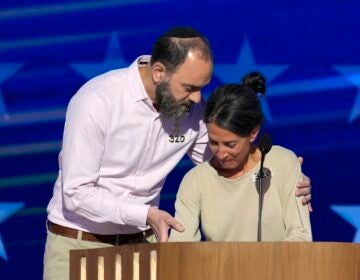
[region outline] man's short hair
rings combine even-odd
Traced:
[[[193,50],[197,52],[201,58],[207,61],[212,61],[213,57],[211,49],[209,42],[206,37],[199,32],[195,29],[191,27],[186,26],[182,27],[175,27],[171,29],[161,36],[155,43],[153,49],[150,63],[153,64],[156,62],[161,62],[165,66],[167,71],[171,73],[175,72],[178,67],[183,64],[187,57],[189,51]]]

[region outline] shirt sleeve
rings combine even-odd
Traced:
[[[189,171],[184,177],[180,185],[179,191],[178,191],[175,204],[175,219],[181,223],[185,228],[185,232],[178,232],[174,230],[171,231],[169,241],[176,242],[182,242],[201,241],[201,235],[199,227],[200,221],[201,194],[198,188],[197,183],[193,175],[194,175],[192,171]]]
[[[138,203],[117,197],[108,189],[100,187],[97,183],[99,179],[102,156],[105,148],[106,127],[109,122],[109,109],[106,101],[101,96],[92,92],[89,94],[78,94],[74,96],[69,105],[67,112],[63,138],[61,171],[63,196],[64,207],[69,211],[97,223],[112,222],[118,224],[142,227],[146,227],[146,219],[148,210],[150,206]]]
[[[292,153],[287,164],[286,165],[287,167],[284,185],[283,201],[284,203],[284,222],[286,230],[286,237],[284,241],[312,241],[312,236],[309,212],[307,206],[302,204],[302,198],[295,196],[296,185],[301,179],[302,174],[300,164],[295,155]]]

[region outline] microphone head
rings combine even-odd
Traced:
[[[270,150],[272,146],[272,142],[271,138],[269,134],[263,133],[265,134],[260,135],[259,139],[257,143],[257,147],[258,147],[262,154],[263,155],[267,154]]]

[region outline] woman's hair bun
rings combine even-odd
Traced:
[[[245,75],[242,79],[242,84],[251,88],[255,93],[259,93],[262,95],[264,95],[266,91],[266,80],[264,76],[259,72],[258,71],[254,71]]]

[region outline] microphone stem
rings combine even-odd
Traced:
[[[258,242],[262,241],[262,234],[261,236],[262,230],[262,217],[263,199],[263,194],[262,181],[263,169],[263,165],[265,157],[265,154],[262,153],[261,159],[261,163],[259,173],[259,200],[258,219],[258,225],[257,240]]]

